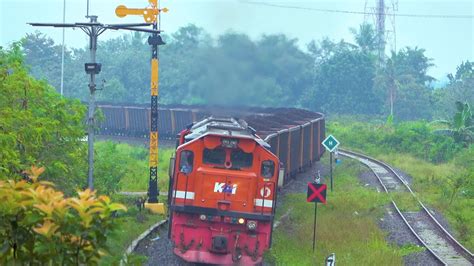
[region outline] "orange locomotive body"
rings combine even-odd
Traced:
[[[180,134],[175,158],[170,170],[170,188],[169,192],[170,222],[169,236],[174,246],[174,253],[185,260],[191,262],[219,264],[237,264],[248,265],[260,263],[264,252],[270,248],[279,172],[279,158],[269,151],[269,145],[256,135],[254,130],[243,121],[232,119],[220,119],[211,117],[197,123]]]

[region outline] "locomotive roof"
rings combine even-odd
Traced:
[[[257,131],[251,127],[242,119],[229,118],[215,117],[211,116],[194,124],[190,129],[191,133],[184,138],[188,141],[201,137],[208,134],[225,136],[229,137],[246,138],[255,140],[259,144],[264,147],[269,148],[269,144],[264,141],[254,133]]]

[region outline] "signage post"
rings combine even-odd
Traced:
[[[325,184],[320,184],[317,182],[309,182],[308,184],[307,197],[307,202],[314,202],[315,206],[314,218],[313,225],[313,253],[315,249],[316,237],[316,232],[317,210],[317,203],[320,202],[324,204],[326,204],[326,195],[327,185]]]
[[[333,190],[333,175],[332,158],[333,153],[339,145],[340,143],[334,136],[330,135],[322,142],[322,144],[326,149],[326,150],[330,152],[330,175],[331,193]]]
[[[335,253],[333,253],[329,255],[326,259],[326,266],[335,266],[336,262],[336,258]]]

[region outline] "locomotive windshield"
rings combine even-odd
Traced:
[[[247,153],[243,151],[240,149],[236,150],[232,150],[231,153],[231,160],[233,167],[238,168],[247,168],[252,166],[253,158],[253,154],[251,153]]]
[[[224,149],[223,148],[209,149],[205,148],[203,152],[203,163],[207,164],[224,165],[226,157],[226,153]]]
[[[204,149],[203,154],[203,164],[210,164],[219,167],[223,167],[233,169],[248,168],[252,166],[253,160],[253,153],[247,153],[240,149],[225,149],[220,147],[215,149]]]

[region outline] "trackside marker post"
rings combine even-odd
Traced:
[[[315,204],[315,208],[313,226],[313,253],[315,249],[316,235],[316,231],[317,209],[317,203],[320,202],[324,204],[326,204],[326,195],[327,185],[325,184],[320,184],[317,182],[310,182],[308,183],[307,196],[307,202],[314,202]]]
[[[333,169],[332,164],[333,158],[332,160],[333,153],[339,145],[340,143],[334,136],[330,135],[322,142],[322,144],[326,149],[326,150],[330,152],[330,177],[331,189],[331,193],[333,190]]]
[[[336,258],[335,253],[333,253],[329,255],[326,259],[326,266],[335,266],[336,262]]]

